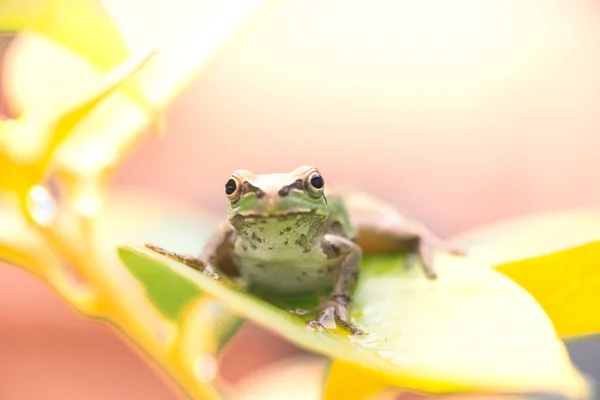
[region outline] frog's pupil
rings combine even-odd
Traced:
[[[234,179],[230,179],[226,182],[225,187],[225,191],[227,195],[230,195],[234,193],[237,187],[236,181]]]
[[[324,181],[321,175],[317,174],[316,174],[312,176],[310,180],[311,185],[317,189],[319,189],[323,188],[324,184]]]

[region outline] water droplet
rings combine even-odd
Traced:
[[[214,357],[207,355],[200,355],[196,360],[194,364],[194,369],[196,377],[200,380],[204,382],[209,382],[215,379],[217,371],[217,363]]]
[[[56,217],[58,209],[55,200],[46,188],[40,185],[36,185],[29,191],[27,201],[27,206],[34,221],[41,226],[51,226]]]

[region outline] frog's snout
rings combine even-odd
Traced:
[[[255,208],[255,211],[263,215],[270,215],[277,214],[282,211],[282,196],[278,195],[280,194],[276,192],[275,193],[265,194],[258,203]]]

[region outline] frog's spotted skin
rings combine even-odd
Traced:
[[[249,287],[280,294],[293,294],[310,292],[316,290],[323,290],[333,282],[334,273],[339,265],[341,256],[329,257],[322,250],[320,241],[316,239],[322,233],[325,217],[316,215],[299,215],[273,221],[267,224],[258,219],[247,218],[236,223],[237,238],[233,249],[242,279]]]
[[[326,196],[324,179],[316,168],[304,165],[287,174],[255,174],[246,170],[233,171],[224,188],[229,201],[228,218],[205,247],[201,258],[178,255],[150,245],[153,250],[179,260],[214,277],[227,270],[224,259],[232,260],[237,273],[250,291],[257,290],[280,295],[317,292],[333,287],[331,294],[321,305],[316,319],[307,324],[319,331],[332,313],[337,322],[355,334],[361,334],[361,330],[349,321],[348,312],[363,250],[392,251],[404,251],[419,255],[428,278],[436,278],[431,264],[433,248],[441,248],[460,255],[462,251],[436,237],[422,225],[403,216],[387,204],[362,194],[350,194],[346,196]]]

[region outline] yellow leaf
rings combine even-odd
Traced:
[[[108,71],[124,61],[131,53],[126,47],[118,27],[98,2],[89,0],[6,0],[0,3],[0,32],[17,32],[26,36],[28,32],[34,32],[51,39],[56,43],[86,59],[94,73]],[[19,80],[11,77],[10,87],[19,93],[8,97],[17,97],[21,104],[17,104],[16,112],[24,112],[32,105],[40,103],[33,97],[39,92],[32,89],[31,79]],[[156,122],[157,117],[139,90],[136,81],[121,87],[121,92],[132,98],[142,107],[149,110],[151,124]],[[62,87],[52,88],[47,82],[43,82],[45,89],[53,93],[59,91]],[[135,52],[147,52],[152,46],[141,49],[137,48]],[[40,57],[36,57],[36,68]],[[15,105],[10,103],[10,108],[14,109]],[[22,88],[17,83],[24,83]],[[52,62],[52,58],[46,61]]]
[[[506,220],[456,236],[453,240],[468,248],[469,257],[482,265],[495,266],[515,261],[531,258],[564,250],[591,242],[600,240],[600,209],[572,209],[524,216]]]
[[[20,267],[47,280],[52,287],[75,308],[82,312],[88,312],[95,307],[96,302],[95,293],[88,288],[78,283],[57,257],[51,247],[40,233],[33,228],[16,204],[11,202],[4,198],[0,203],[0,259],[9,263]]]
[[[157,47],[157,55],[138,77],[139,86],[154,110],[164,110],[175,98],[208,63],[230,35],[239,27],[240,23],[264,4],[266,0],[247,0],[233,2],[197,1],[179,4],[169,3],[169,18],[178,25],[176,30],[157,30],[156,27],[164,17],[164,8],[159,7],[160,3],[144,4],[146,18],[138,19],[139,7],[132,7],[133,3],[113,2],[106,3],[112,15],[120,18],[122,28],[131,48],[145,48],[149,46]],[[69,202],[76,213],[83,215],[93,215],[99,211],[103,185],[122,157],[131,150],[155,122],[146,109],[133,99],[120,93],[115,93],[110,100],[100,105],[91,116],[82,123],[77,132],[56,153],[56,166]],[[91,186],[91,181],[101,182]],[[153,18],[161,18],[154,22]]]
[[[65,141],[75,128],[101,101],[122,84],[147,62],[151,54],[144,54],[132,58],[106,74],[96,79],[86,87],[70,93],[54,102],[33,109],[25,113],[15,120],[0,121],[0,168],[3,172],[0,178],[0,186],[2,190],[14,192],[24,195],[27,191],[43,178],[46,173],[55,150],[59,146]]]
[[[1,0],[0,5],[0,31],[6,32],[10,31],[31,30],[45,35],[80,54],[89,60],[102,71],[107,71],[124,61],[128,54],[127,50],[119,32],[118,28],[106,14],[96,1],[86,0]]]
[[[328,400],[342,399],[349,400],[363,400],[374,396],[390,386],[389,383],[377,378],[372,374],[368,374],[350,364],[340,361],[334,360],[331,365],[327,374],[327,379],[323,399]]]
[[[327,374],[327,380],[323,400],[330,400],[342,399],[347,400],[424,400],[428,399],[437,400],[472,400],[476,399],[487,400],[532,400],[537,399],[536,395],[543,393],[517,394],[478,394],[475,396],[467,394],[429,395],[425,393],[410,392],[406,391],[401,388],[395,388],[391,387],[371,374],[352,365],[340,361],[334,360]]]
[[[115,0],[105,0],[103,4],[119,26],[130,49],[137,50],[150,47],[157,50],[157,57],[140,76],[140,86],[149,102],[157,109],[164,109],[179,95],[224,46],[227,40],[239,29],[241,25],[272,0],[183,0],[175,2],[167,0],[158,0],[142,4]],[[143,7],[144,18],[138,18]]]
[[[28,222],[24,215],[19,211],[17,202],[12,203],[5,198],[0,203],[0,259],[27,269],[38,275],[46,265],[46,261],[51,264],[55,258],[50,248],[44,240]]]
[[[564,338],[600,333],[600,242],[595,242],[556,253],[502,265],[496,268],[515,281],[533,295],[550,317],[559,335]]]
[[[232,2],[198,1],[180,3],[164,2],[143,4],[145,18],[139,19],[140,3],[109,2],[105,3],[119,24],[131,49],[157,48],[157,55],[135,79],[153,106],[149,111],[147,102],[120,91],[101,103],[77,127],[75,131],[56,153],[54,158],[57,175],[60,179],[70,208],[77,214],[91,216],[95,215],[101,207],[104,184],[108,176],[119,162],[158,121],[155,112],[162,112],[212,58],[225,41],[239,26],[241,22],[260,8],[267,0],[245,0]],[[14,89],[17,93],[14,97],[24,106],[36,103],[35,99],[28,98],[28,92],[39,96],[37,89],[32,91],[34,76],[19,77],[20,72],[28,68],[14,68],[12,81],[17,83]],[[176,25],[176,29],[156,29],[157,26],[167,27],[169,22]],[[165,21],[165,6],[169,9],[169,21]],[[37,85],[52,88],[45,80]],[[32,63],[38,61],[33,53],[30,58]],[[27,91],[19,89],[19,85]]]
[[[600,210],[584,209],[543,214],[513,219],[462,235],[456,239],[468,248],[470,257],[487,266],[494,267],[508,276],[532,294],[544,309],[552,321],[559,335],[564,338],[600,333],[600,243]]]

